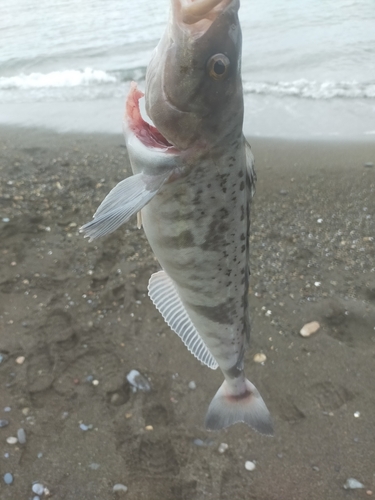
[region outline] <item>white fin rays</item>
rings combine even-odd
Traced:
[[[114,231],[123,224],[129,220],[131,216],[140,211],[156,194],[170,175],[170,172],[161,175],[153,176],[146,176],[142,173],[134,175],[118,183],[109,193],[98,208],[94,215],[92,220],[80,228],[80,232],[84,232],[86,237],[89,237],[91,241]]]
[[[219,366],[216,361],[208,349],[192,322],[179,296],[174,284],[165,271],[159,271],[151,276],[148,287],[149,295],[156,308],[157,308],[170,328],[179,336],[190,352],[200,361],[211,369],[215,369]]]
[[[255,193],[255,184],[257,179],[255,170],[254,165],[254,157],[249,143],[245,140],[246,162],[247,171],[247,175],[248,175],[251,187],[251,197],[253,197]]]

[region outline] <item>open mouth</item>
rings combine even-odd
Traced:
[[[126,116],[129,127],[140,141],[146,146],[152,148],[162,149],[169,153],[175,153],[179,151],[160,133],[157,128],[144,120],[140,111],[139,100],[145,95],[137,87],[136,83],[132,81],[126,104]]]
[[[202,24],[206,25],[206,29],[215,20],[219,13],[223,11],[231,2],[233,0],[174,0],[174,10],[177,20],[187,25]]]

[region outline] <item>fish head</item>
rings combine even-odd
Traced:
[[[241,31],[238,16],[239,0],[172,0],[170,22],[154,53],[147,71],[145,97],[147,113],[162,136],[178,150],[187,150],[199,146],[204,149],[213,147],[237,131],[241,132],[243,119],[243,100],[241,76]]]

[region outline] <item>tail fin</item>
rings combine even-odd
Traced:
[[[238,422],[244,422],[262,434],[273,435],[273,429],[271,417],[267,408],[263,400],[258,391],[250,381],[246,379],[246,392],[240,396],[232,394],[230,384],[225,380],[219,389],[211,402],[206,416],[205,423],[206,428],[212,430],[218,430],[229,426]]]

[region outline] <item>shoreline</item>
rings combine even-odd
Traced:
[[[345,140],[368,140],[375,140],[375,111],[366,99],[343,99],[339,98],[327,99],[300,98],[257,94],[245,94],[244,107],[245,112],[243,129],[246,136],[268,137],[312,139],[335,138]],[[60,132],[89,133],[116,133],[121,131],[127,91],[125,87],[122,97],[104,98],[92,100],[66,101],[5,102],[0,104],[0,125],[13,125],[31,127],[43,127]]]
[[[318,137],[314,136],[307,137],[299,136],[293,137],[265,136],[244,134],[253,149],[254,145],[262,154],[268,144],[272,144],[272,151],[278,149],[287,151],[289,148],[289,153],[301,156],[303,148],[307,147],[308,152],[315,147],[329,147],[332,151],[341,149],[349,157],[360,154],[356,163],[374,161],[375,143],[375,139],[372,135],[358,136],[350,138],[333,135],[322,136]],[[89,143],[93,138],[98,139],[103,138],[103,140],[115,143],[117,142],[125,148],[125,142],[121,127],[116,131],[64,130],[59,130],[46,126],[33,126],[17,124],[8,124],[0,123],[0,140],[21,140],[28,144],[34,143],[40,146],[53,147],[53,143],[46,143],[44,137],[58,141],[83,141]],[[292,144],[298,151],[290,150]],[[354,154],[350,149],[354,148],[357,148]],[[361,147],[366,148],[361,154]],[[318,155],[322,154],[318,150]],[[305,159],[308,160],[307,155]]]

